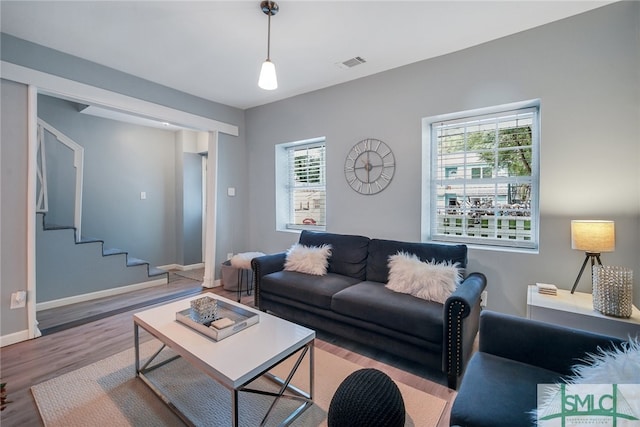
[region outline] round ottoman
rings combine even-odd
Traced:
[[[396,384],[384,373],[375,369],[366,368],[353,372],[342,382],[336,391],[330,403],[328,411],[328,427],[335,427],[377,427],[402,427],[405,423],[405,409],[402,396]]]

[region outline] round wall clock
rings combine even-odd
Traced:
[[[383,141],[376,139],[364,139],[353,146],[346,158],[344,170],[346,179],[351,188],[360,194],[369,195],[377,194],[386,188],[390,183],[395,171],[395,159],[392,150]]]

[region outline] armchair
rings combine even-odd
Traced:
[[[452,407],[450,422],[452,426],[471,427],[514,427],[534,425],[530,412],[537,407],[537,384],[550,384],[558,382],[564,377],[572,373],[571,367],[580,363],[587,353],[596,353],[599,349],[608,350],[620,344],[622,340],[616,338],[484,310],[480,317],[479,340],[479,351],[472,356]]]

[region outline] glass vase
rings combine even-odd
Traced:
[[[618,266],[603,266],[597,265],[593,267],[593,303],[594,309],[606,315],[624,318],[630,318],[632,311],[633,271],[629,268]]]

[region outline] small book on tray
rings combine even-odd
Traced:
[[[557,289],[556,285],[550,284],[540,283],[536,283],[536,285],[538,292],[542,294],[553,295],[557,295]]]

